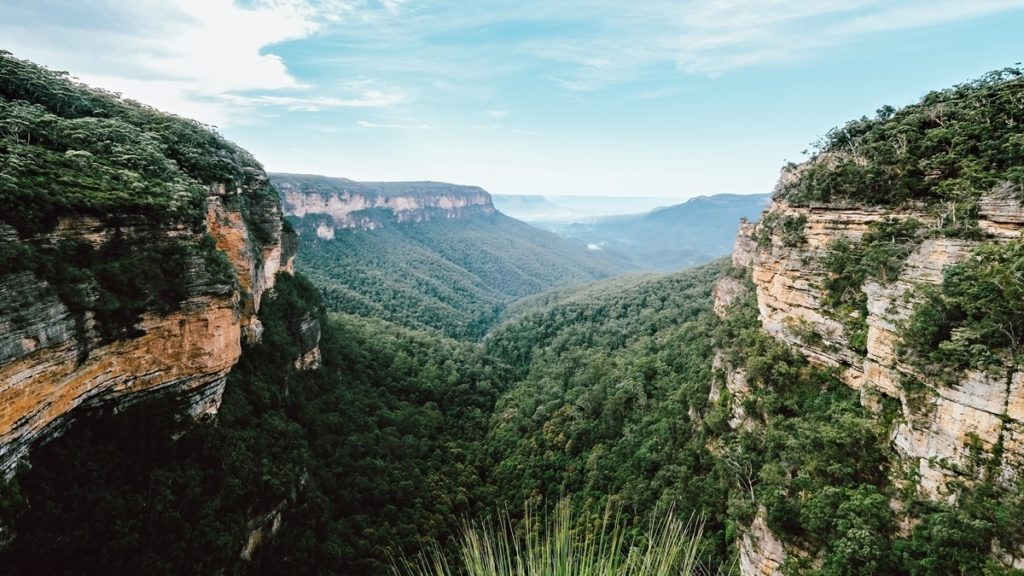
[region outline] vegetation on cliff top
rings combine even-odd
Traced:
[[[67,73],[50,71],[0,50],[0,223],[16,230],[0,243],[0,275],[27,270],[43,278],[71,311],[81,318],[87,310],[94,313],[102,339],[130,337],[141,312],[174,310],[198,285],[217,292],[233,282],[233,273],[208,240],[177,238],[170,228],[178,227],[202,235],[206,201],[211,185],[224,183],[229,191],[240,187],[243,193],[226,200],[240,207],[256,242],[272,241],[274,233],[263,220],[250,214],[276,204],[277,195],[266,183],[262,168],[252,156],[205,126],[76,82]],[[98,219],[113,239],[95,249],[65,231],[55,230],[61,218],[86,216]]]
[[[104,219],[115,217],[140,219],[158,223],[173,220],[199,225],[209,184],[224,183],[228,189],[251,186],[262,177],[262,166],[248,153],[215,133],[211,127],[122,98],[118,94],[80,84],[64,72],[54,72],[0,51],[0,154],[4,159],[0,180],[0,200],[6,208],[0,218],[26,236],[51,230],[61,216],[91,215]]]
[[[788,166],[777,193],[793,204],[848,201],[882,205],[900,205],[914,200],[930,203],[941,227],[954,234],[971,234],[977,213],[977,200],[983,193],[1009,181],[1020,194],[1024,188],[1024,71],[1019,68],[1006,68],[948,89],[928,93],[920,102],[897,110],[889,105],[879,109],[874,119],[865,117],[831,130],[817,145],[817,151],[807,163]]]

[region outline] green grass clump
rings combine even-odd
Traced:
[[[670,512],[653,524],[645,535],[633,538],[619,517],[606,512],[598,534],[580,528],[572,514],[569,499],[563,499],[542,525],[528,507],[524,522],[526,529],[520,534],[508,514],[502,515],[497,525],[486,522],[464,524],[457,558],[451,563],[436,544],[414,560],[401,559],[393,563],[392,569],[394,576],[453,576],[460,573],[469,576],[682,576],[695,574],[699,566],[698,558],[702,528],[700,521],[681,522]]]

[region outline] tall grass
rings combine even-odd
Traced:
[[[618,517],[606,512],[599,532],[595,534],[574,526],[569,500],[562,500],[541,525],[533,511],[528,509],[523,523],[526,527],[524,533],[518,534],[508,514],[500,515],[498,523],[476,522],[463,524],[458,556],[450,562],[436,544],[412,560],[404,559],[391,562],[393,576],[687,576],[698,573],[698,555],[703,528],[700,521],[681,522],[670,512],[653,524],[643,537],[631,538]]]

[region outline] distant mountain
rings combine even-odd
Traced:
[[[310,277],[322,291],[329,310],[381,318],[417,329],[434,329],[452,337],[473,338],[481,337],[511,301],[555,287],[586,283],[633,269],[632,265],[608,252],[590,249],[497,212],[488,193],[480,188],[438,183],[360,183],[345,179],[275,174],[270,177],[281,193],[284,212],[299,234],[300,248],[295,267]]]
[[[663,197],[607,196],[588,196],[572,195],[547,197],[535,195],[494,195],[494,205],[501,211],[513,217],[558,233],[566,226],[573,223],[592,222],[600,218],[620,215],[641,214],[657,208],[671,205],[679,200]]]
[[[577,216],[576,212],[564,206],[555,203],[543,196],[535,195],[492,195],[493,201],[496,208],[502,212],[513,217],[527,222],[568,221]]]
[[[747,195],[723,194],[694,198],[684,203],[659,209],[640,215],[603,218],[591,223],[576,223],[559,230],[560,235],[583,242],[591,247],[627,255],[640,269],[670,271],[703,263],[731,252],[741,218],[757,219],[770,200],[770,194]]]

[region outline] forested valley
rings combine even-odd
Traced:
[[[203,203],[211,180],[238,185],[216,199],[237,209],[252,255],[273,244],[298,243],[297,272],[278,271],[259,304],[259,336],[244,341],[238,363],[230,366],[218,414],[193,420],[179,395],[153,395],[139,401],[88,405],[32,450],[30,459],[0,489],[0,565],[4,574],[385,574],[432,546],[455,559],[464,522],[505,516],[513,531],[535,530],[535,512],[567,506],[584,541],[601,540],[609,516],[643,549],[648,527],[670,514],[703,526],[696,532],[699,573],[736,573],[755,526],[791,550],[779,569],[791,574],[936,576],[947,574],[1019,575],[1012,552],[1023,545],[1024,496],[999,459],[1014,448],[1008,431],[991,449],[974,440],[944,499],[916,490],[920,472],[899,459],[892,436],[906,414],[928,419],[931,388],[908,378],[898,399],[850,388],[837,362],[810,361],[802,349],[840,353],[806,322],[794,321],[767,333],[751,267],[725,259],[672,274],[619,275],[614,262],[566,261],[563,252],[544,251],[527,226],[511,219],[433,223],[319,241],[259,215],[277,196],[254,159],[204,127],[81,86],[4,54],[5,77],[19,79],[0,90],[0,151],[13,168],[0,181],[0,197],[16,209],[4,213],[3,278],[44,277],[46,293],[75,314],[81,366],[97,348],[136,338],[141,316],[174,312],[193,296],[228,298],[238,315],[253,299],[204,226]],[[926,98],[916,108],[885,110],[832,132],[811,164],[786,170],[805,178],[785,181],[776,200],[791,196],[793,210],[826,201],[875,201],[894,185],[901,193],[891,200],[937,216],[930,227],[909,220],[873,222],[854,240],[829,241],[822,249],[823,318],[861,355],[867,352],[868,283],[887,287],[920,242],[981,239],[982,199],[994,186],[1021,205],[1021,73],[1012,69]],[[941,373],[920,376],[939,378],[967,369],[1002,369],[1008,391],[1019,361],[1024,255],[1019,237],[989,242],[917,293],[900,356]],[[769,259],[810,245],[806,216],[768,214],[746,240]],[[62,242],[57,215],[97,219],[117,229],[109,258],[86,243]],[[127,248],[120,230],[148,222],[181,224],[175,233]],[[910,159],[888,154],[910,123],[927,133],[907,145],[935,168],[922,173]],[[79,182],[67,196],[50,194],[49,179],[71,177],[80,162],[97,163],[96,181]],[[991,146],[971,146],[961,135],[986,122],[1001,125]],[[95,131],[119,133],[115,148],[72,149]],[[311,324],[319,325],[318,362],[302,366]],[[926,182],[941,176],[965,186],[933,190]],[[872,158],[873,169],[844,151],[858,145]],[[813,257],[800,253],[790,261],[809,267]],[[136,188],[155,190],[153,199],[131,193]],[[4,318],[22,313],[3,301]]]

